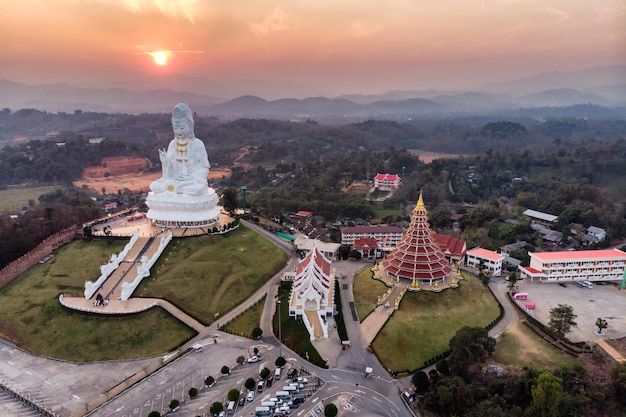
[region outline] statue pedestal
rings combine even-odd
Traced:
[[[194,196],[168,191],[156,194],[151,191],[146,200],[146,205],[150,208],[146,216],[154,225],[169,228],[197,228],[217,225],[219,218],[220,210],[217,206],[218,198],[215,192],[212,188],[208,188],[208,192],[205,194]]]

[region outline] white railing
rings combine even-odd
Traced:
[[[85,299],[90,299],[94,294],[108,278],[112,272],[116,270],[124,259],[135,243],[139,238],[139,233],[137,230],[132,236],[130,240],[126,245],[123,251],[117,255],[113,253],[109,262],[109,263],[100,266],[101,275],[96,282],[88,281],[85,284],[85,289],[84,293]]]

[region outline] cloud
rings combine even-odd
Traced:
[[[353,22],[350,26],[350,33],[353,38],[363,38],[371,36],[373,34],[382,30],[383,26],[367,24],[358,20],[357,22]]]
[[[567,21],[570,20],[571,15],[563,10],[562,10],[550,7],[547,7],[543,9],[553,16],[555,20],[552,24],[559,24]]]
[[[285,25],[286,15],[282,8],[276,7],[273,11],[260,21],[258,22],[248,22],[248,27],[249,31],[258,34],[270,34],[268,33],[283,31],[289,29],[289,26]]]
[[[131,12],[135,14],[149,13],[156,11],[167,17],[175,19],[183,19],[187,20],[193,24],[195,24],[197,12],[197,0],[122,0],[123,5]]]

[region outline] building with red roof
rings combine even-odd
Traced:
[[[519,266],[520,275],[522,279],[538,280],[544,282],[598,281],[616,281],[624,279],[626,267],[626,253],[618,249],[605,249],[601,250],[568,251],[529,253],[531,264],[527,267]]]
[[[412,214],[411,222],[401,241],[380,264],[380,273],[383,278],[394,279],[398,282],[402,280],[409,280],[414,289],[416,283],[430,285],[433,289],[437,289],[439,284],[443,282],[452,275],[452,269],[443,252],[433,238],[428,223],[427,211],[423,203],[422,192]]]
[[[363,237],[355,240],[352,246],[353,249],[359,251],[363,257],[368,258],[376,255],[376,251],[378,248],[378,244],[376,239],[368,237]]]
[[[493,276],[500,276],[502,271],[502,265],[504,258],[504,256],[496,252],[478,247],[467,251],[466,256],[466,265],[475,268],[479,268],[482,262],[483,267],[492,273]]]
[[[290,297],[289,312],[290,316],[303,321],[310,335],[310,340],[328,338],[328,318],[332,317],[334,312],[334,296],[335,276],[331,268],[331,263],[316,246],[301,260],[297,267]]]
[[[381,190],[386,190],[391,191],[399,188],[401,184],[401,179],[398,175],[390,174],[382,174],[378,173],[374,178],[374,186]]]
[[[464,258],[466,254],[466,243],[464,240],[458,239],[449,235],[442,234],[432,233],[433,238],[444,254],[446,258],[450,264],[456,263],[457,265],[461,263]]]

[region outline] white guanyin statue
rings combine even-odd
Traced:
[[[207,178],[210,166],[205,145],[201,140],[195,137],[193,114],[188,105],[184,103],[178,103],[172,111],[172,125],[174,133],[174,137],[169,144],[167,150],[159,149],[159,155],[162,166],[162,177],[150,184],[150,192],[146,200],[149,210],[146,217],[155,225],[163,227],[200,227],[213,226],[218,222],[220,210],[217,206],[218,198],[214,190],[208,186]]]
[[[167,150],[159,148],[159,154],[162,167],[163,177],[151,183],[150,190],[154,193],[172,192],[178,194],[199,195],[208,193],[207,181],[210,165],[204,143],[199,139],[195,137],[193,115],[188,105],[182,102],[174,107],[172,114],[172,124],[175,138],[169,143]]]

